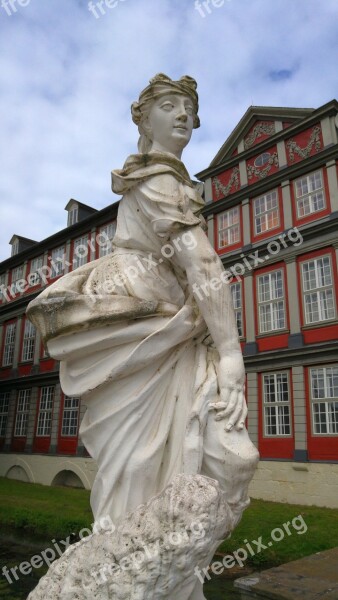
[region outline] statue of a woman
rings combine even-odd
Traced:
[[[64,394],[81,397],[87,409],[79,431],[84,444],[99,468],[90,497],[95,519],[109,515],[114,522],[164,489],[176,473],[203,474],[219,481],[237,522],[248,503],[247,489],[258,460],[258,454],[245,429],[246,407],[244,392],[245,374],[229,286],[220,259],[208,241],[200,214],[203,202],[180,159],[194,128],[199,127],[196,81],[186,75],[176,82],[159,73],[132,106],[132,116],[140,131],[139,153],[128,158],[123,168],[112,173],[112,189],[122,195],[112,253],[77,269],[58,280],[29,305],[28,316],[42,332],[51,356],[61,361],[60,378]]]

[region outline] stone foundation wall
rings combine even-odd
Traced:
[[[323,506],[323,507],[338,508],[338,464],[306,463],[295,462],[265,461],[260,461],[253,480],[250,486],[250,494],[252,498],[293,504]]]

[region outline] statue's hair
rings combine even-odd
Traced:
[[[144,120],[149,113],[154,100],[169,93],[179,94],[189,96],[192,101],[194,109],[194,128],[198,128],[200,125],[198,114],[198,105],[197,82],[191,77],[186,75],[182,77],[176,82],[163,73],[160,73],[150,80],[150,83],[141,93],[138,101],[132,103],[131,110],[133,122],[138,125],[140,136],[138,144],[138,149],[140,153],[145,153],[149,151],[152,145],[152,141],[142,124]]]

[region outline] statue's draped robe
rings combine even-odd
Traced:
[[[51,356],[61,361],[60,378],[63,391],[67,396],[80,396],[87,409],[79,431],[85,446],[98,465],[98,471],[92,491],[91,502],[95,519],[108,515],[115,521],[162,490],[176,473],[194,474],[203,471],[204,438],[208,415],[208,404],[218,399],[217,384],[218,353],[209,343],[208,330],[187,284],[186,276],[175,261],[170,235],[176,232],[182,245],[193,247],[193,228],[202,225],[198,215],[204,203],[190,180],[182,162],[168,155],[155,154],[130,156],[123,169],[112,173],[114,191],[123,195],[119,208],[117,229],[112,254],[85,265],[59,279],[30,304],[28,316],[43,333]],[[248,483],[257,457],[255,452],[243,473],[243,479]],[[212,459],[216,457],[217,448],[211,449],[219,433],[211,432],[209,455]],[[247,444],[247,435],[245,431],[238,436]],[[235,437],[233,452],[239,454]]]

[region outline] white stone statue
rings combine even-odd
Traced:
[[[187,75],[175,82],[162,73],[153,78],[132,107],[132,116],[140,131],[139,153],[128,157],[122,170],[112,171],[112,190],[123,195],[119,208],[116,233],[111,254],[83,266],[59,279],[29,304],[27,315],[42,333],[51,356],[60,361],[60,379],[64,394],[81,397],[87,408],[80,430],[83,443],[99,467],[91,495],[91,506],[96,520],[108,515],[117,525],[125,515],[163,491],[177,474],[192,475],[201,474],[218,481],[232,513],[232,528],[236,525],[249,502],[248,487],[258,460],[258,454],[245,429],[246,405],[244,394],[245,373],[229,285],[220,259],[210,244],[203,229],[204,223],[200,213],[204,203],[180,159],[194,128],[199,127],[196,81]],[[199,581],[189,599],[198,600],[204,598]]]

